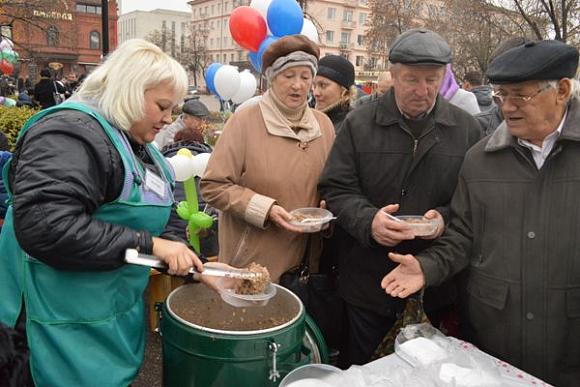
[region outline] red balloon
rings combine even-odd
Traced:
[[[3,74],[9,75],[13,73],[14,67],[13,69],[13,64],[8,61],[9,60],[3,59],[0,62],[0,70],[1,70]]]
[[[234,9],[230,17],[229,24],[230,31],[233,38],[240,46],[253,52],[258,52],[260,44],[266,37],[267,31],[267,26],[265,21],[261,14],[255,9],[248,6],[240,6]]]

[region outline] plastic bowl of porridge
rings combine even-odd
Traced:
[[[289,212],[292,217],[290,224],[301,229],[302,232],[307,233],[312,233],[319,232],[323,227],[326,224],[335,218],[331,212],[325,209],[313,207],[309,207],[305,208],[299,208]]]
[[[420,237],[431,236],[437,231],[438,223],[437,219],[427,219],[422,216],[396,216],[401,220],[407,223],[411,227],[411,231],[415,236]]]
[[[266,285],[264,293],[258,294],[240,294],[236,293],[236,285],[242,280],[230,278],[222,277],[216,281],[216,283],[221,299],[230,305],[238,307],[265,306],[269,300],[276,295],[276,287],[270,282]]]

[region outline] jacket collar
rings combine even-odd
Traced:
[[[395,100],[394,87],[391,87],[384,95],[378,98],[375,115],[375,123],[382,125],[390,125],[399,122],[403,118]],[[449,103],[445,101],[438,93],[435,105],[431,113],[435,124],[438,124],[446,126],[456,126],[456,121],[454,117],[450,112]]]
[[[580,102],[578,99],[574,99],[569,102],[568,108],[568,112],[561,135],[557,141],[567,140],[580,142]],[[518,146],[517,138],[511,134],[504,120],[498,128],[493,133],[490,137],[485,147],[485,152],[494,152],[505,148]]]

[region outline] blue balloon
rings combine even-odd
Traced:
[[[296,0],[273,0],[268,7],[267,16],[267,22],[270,29],[274,36],[281,37],[291,35],[300,34],[303,28],[304,18],[302,10]]]
[[[261,73],[261,63],[262,65],[261,57],[258,52],[251,52],[250,50],[249,57],[250,61],[255,70],[259,73]]]
[[[206,79],[206,84],[211,91],[215,94],[218,94],[215,88],[214,83],[215,75],[218,69],[224,66],[220,63],[216,62],[214,63],[213,63],[207,68],[206,72],[205,81]]]
[[[262,64],[262,60],[264,52],[269,46],[280,38],[273,36],[268,35],[262,42],[261,42],[258,53],[257,57],[258,57],[260,68],[260,72],[261,70]]]

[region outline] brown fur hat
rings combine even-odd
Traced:
[[[319,59],[320,51],[318,45],[311,41],[310,39],[303,35],[289,35],[280,38],[269,46],[264,52],[262,58],[262,66],[261,68],[262,74],[265,74],[266,69],[272,65],[277,59],[296,51],[302,51],[308,54],[315,56],[317,61]]]

